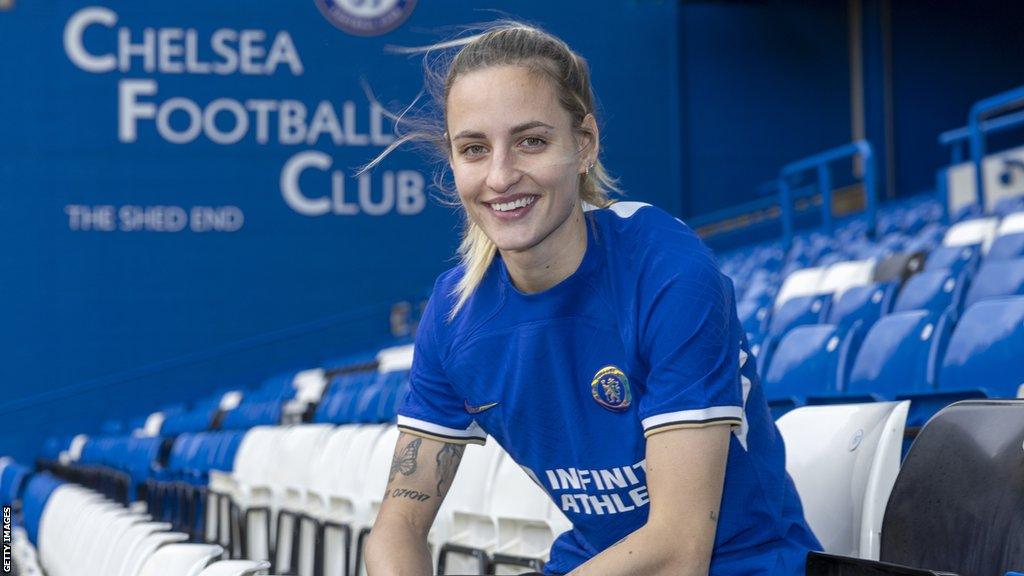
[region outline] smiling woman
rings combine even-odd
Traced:
[[[820,547],[805,522],[797,493],[785,472],[782,441],[770,416],[736,311],[732,283],[720,273],[710,252],[685,224],[654,207],[636,202],[610,202],[615,185],[599,161],[600,139],[586,62],[562,41],[534,27],[503,21],[482,34],[439,45],[437,50],[459,49],[445,65],[435,95],[444,119],[439,127],[403,135],[393,146],[415,139],[434,142],[450,169],[465,222],[459,265],[439,277],[417,333],[409,393],[399,410],[396,462],[409,463],[389,479],[388,490],[365,551],[369,574],[431,574],[427,534],[462,457],[462,445],[492,438],[543,488],[574,526],[553,543],[546,574],[734,574],[795,576],[803,573],[806,552]]]

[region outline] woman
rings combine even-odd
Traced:
[[[804,520],[799,498],[785,471],[783,443],[772,421],[735,312],[731,282],[717,270],[711,253],[686,225],[652,206],[634,202],[609,203],[607,192],[615,187],[599,161],[600,141],[586,63],[557,38],[529,26],[504,23],[465,41],[447,69],[441,94],[446,130],[441,139],[467,221],[458,266],[439,277],[417,334],[410,392],[399,411],[400,436],[386,496],[366,548],[367,567],[372,575],[433,573],[426,535],[455,474],[465,443],[483,443],[488,433],[546,490],[575,526],[555,541],[546,572],[558,574],[649,574],[802,575],[807,550],[820,548]]]

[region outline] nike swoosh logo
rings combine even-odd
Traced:
[[[472,414],[477,414],[485,411],[494,407],[499,404],[499,402],[495,402],[478,406],[471,406],[468,401],[464,400],[464,407],[467,413]]]

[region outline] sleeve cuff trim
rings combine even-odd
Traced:
[[[670,425],[675,426],[683,425],[696,426],[711,424],[726,421],[739,425],[743,419],[743,409],[738,406],[717,406],[700,409],[678,411],[659,414],[642,419],[642,424],[645,434],[655,429]]]
[[[653,435],[666,431],[680,429],[701,428],[716,425],[720,425],[741,426],[741,421],[729,418],[720,418],[699,422],[666,424],[653,427],[644,431],[645,438],[649,438]]]
[[[472,422],[468,428],[462,430],[439,425],[424,420],[398,415],[397,422],[399,429],[422,436],[426,436],[448,442],[465,442],[484,443],[486,439],[486,434],[476,422]]]

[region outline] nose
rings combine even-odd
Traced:
[[[496,193],[505,193],[521,179],[522,173],[516,166],[514,154],[502,151],[503,152],[496,152],[492,155],[486,182],[487,187]]]

